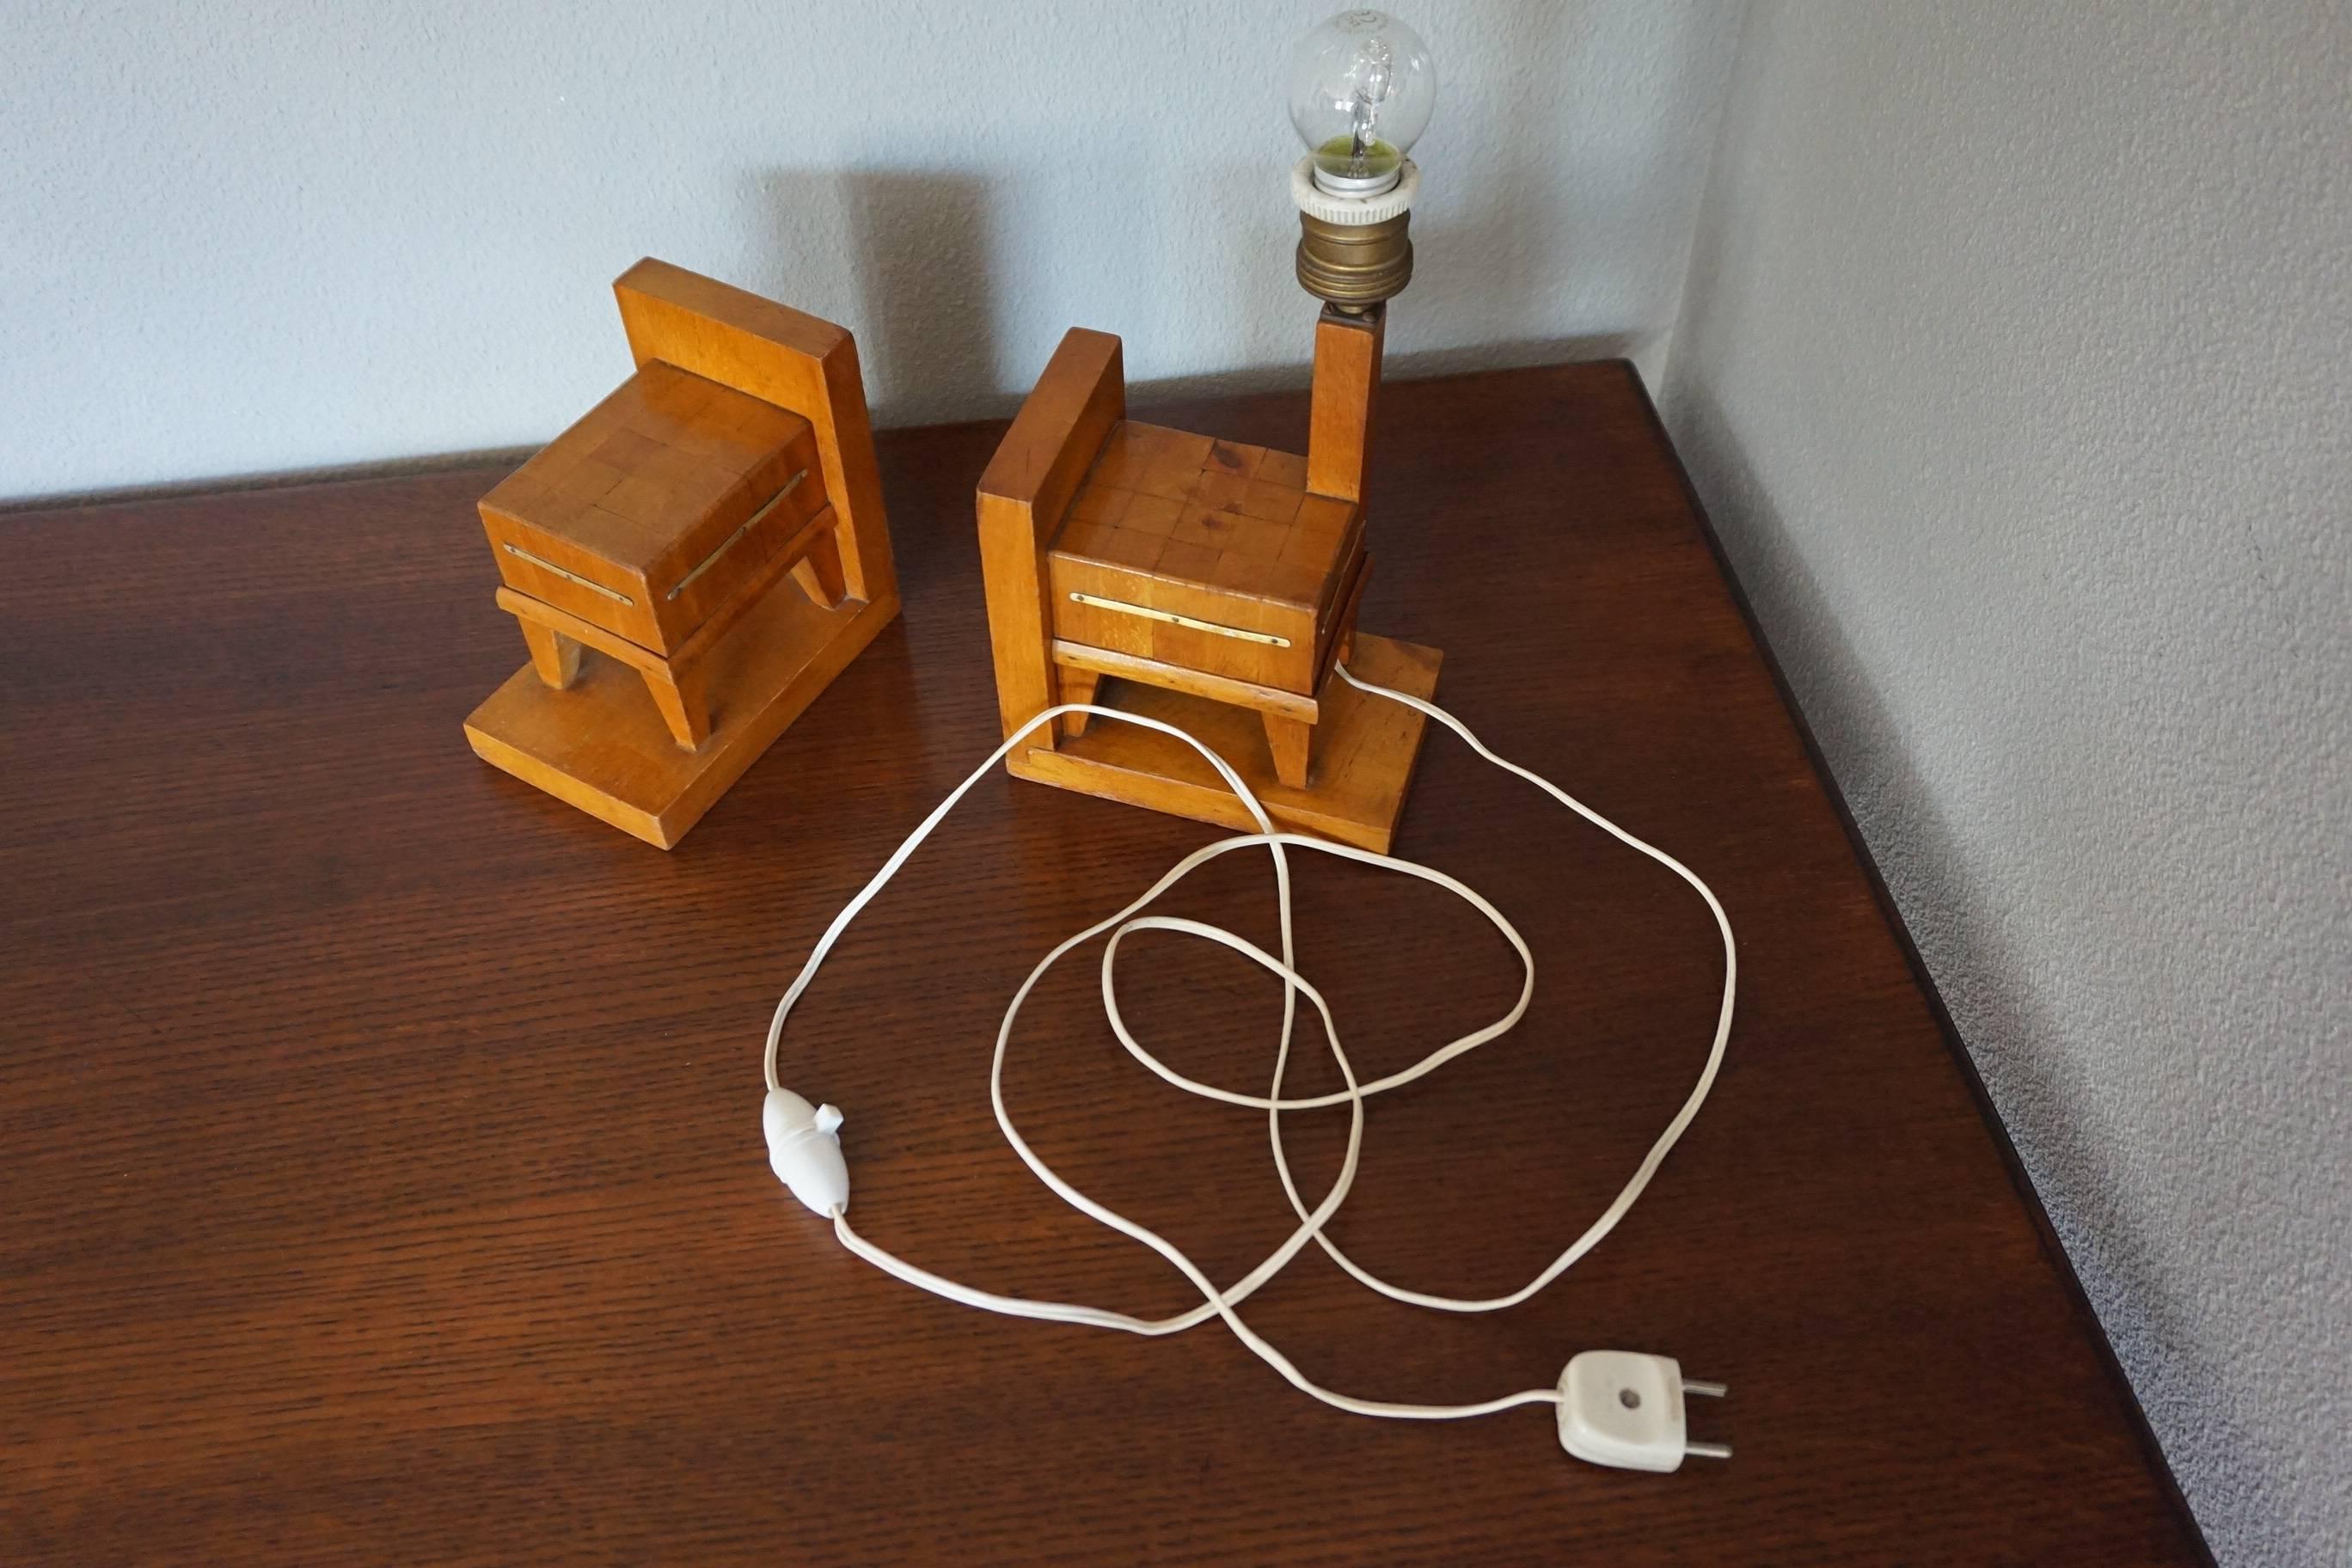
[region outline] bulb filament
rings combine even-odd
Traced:
[[[1351,177],[1362,178],[1370,175],[1368,154],[1374,142],[1373,129],[1379,105],[1390,94],[1392,79],[1392,56],[1386,39],[1376,37],[1360,41],[1358,53],[1359,85],[1351,98]]]

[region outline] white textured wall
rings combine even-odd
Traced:
[[[878,416],[893,423],[997,413],[1034,376],[1066,325],[1121,332],[1135,381],[1306,364],[1314,306],[1290,278],[1286,166],[1299,151],[1284,110],[1287,46],[1337,1],[944,5],[935,0],[720,4],[267,4],[262,0],[11,0],[0,8],[1,498],[327,466],[544,440],[611,387],[626,362],[606,284],[639,254],[655,253],[846,322],[858,335]],[[1410,366],[1627,351],[1661,363],[1738,17],[1704,0],[1498,0],[1410,7],[1441,68],[1439,114],[1418,151],[1430,180],[1416,222],[1422,274],[1396,314],[1391,347]]]
[[[1737,68],[1665,389],[1669,422],[1863,827],[2210,1537],[2228,1563],[2352,1563],[2352,18],[2340,5],[1777,4],[1758,0]]]

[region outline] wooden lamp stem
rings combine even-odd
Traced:
[[[1386,303],[1381,301],[1353,314],[1327,304],[1317,325],[1312,383],[1307,484],[1311,492],[1362,502],[1370,428],[1381,373]]]

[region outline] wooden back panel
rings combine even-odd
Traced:
[[[869,418],[854,338],[845,328],[649,257],[631,268],[613,285],[632,353],[639,366],[657,359],[806,416],[814,426],[826,492],[842,521],[836,531],[848,595],[866,601],[898,598]]]
[[[982,574],[1003,730],[1009,736],[1055,700],[1045,552],[1070,501],[1113,427],[1126,416],[1121,341],[1113,335],[1076,327],[1067,331],[982,475],[976,498]],[[1040,729],[1035,744],[1052,747],[1051,730]]]
[[[1314,493],[1360,502],[1364,498],[1365,469],[1380,379],[1384,336],[1385,303],[1353,317],[1327,305],[1317,323],[1312,382],[1307,486]]]

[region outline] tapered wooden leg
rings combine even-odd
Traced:
[[[548,626],[526,618],[518,617],[536,672],[546,686],[558,689],[567,689],[577,677],[583,645]]]
[[[1057,668],[1058,702],[1093,702],[1101,679],[1099,672],[1064,666]],[[1084,733],[1091,715],[1082,712],[1064,714],[1059,721],[1065,735],[1074,739]]]
[[[1272,713],[1261,713],[1277,778],[1286,785],[1294,788],[1305,788],[1307,784],[1310,747],[1314,726],[1301,721],[1281,717]]]
[[[813,603],[824,609],[837,605],[846,594],[844,566],[835,529],[828,529],[816,538],[808,553],[790,570],[795,582]]]
[[[709,733],[709,706],[703,701],[698,681],[692,677],[646,668],[641,671],[647,689],[678,747],[690,752],[698,749]]]

